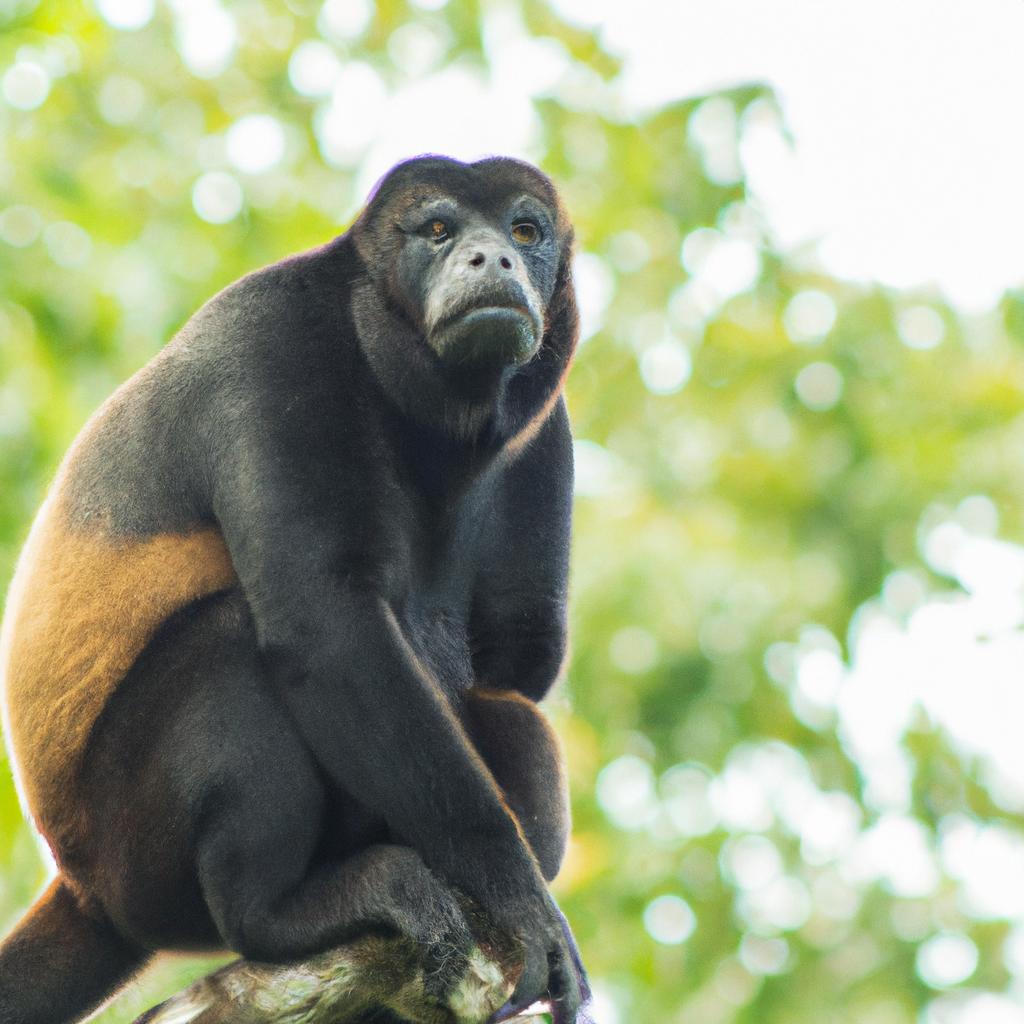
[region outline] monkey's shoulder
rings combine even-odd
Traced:
[[[281,360],[298,351],[307,354],[311,343],[320,340],[325,333],[335,334],[348,323],[349,291],[362,266],[347,235],[342,235],[321,246],[300,252],[248,273],[224,287],[199,307],[186,323],[171,344],[189,353],[195,365],[214,364],[232,355],[247,360],[276,354]]]

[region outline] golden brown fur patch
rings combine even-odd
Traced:
[[[189,602],[230,586],[236,578],[223,538],[215,528],[143,538],[119,537],[100,524],[84,529],[70,528],[61,502],[59,483],[37,517],[9,592],[0,651],[0,678],[3,682],[7,729],[22,793],[40,827],[53,840],[69,827],[70,793],[88,737],[104,705],[163,621]]]

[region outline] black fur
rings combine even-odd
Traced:
[[[66,890],[96,925],[75,964],[82,978],[90,956],[96,973],[48,1012],[38,1011],[40,985],[55,993],[60,960],[48,961],[44,942],[26,953],[33,918],[0,949],[0,1024],[52,1024],[85,1013],[152,950],[224,947],[270,962],[301,957],[374,927],[400,930],[431,949],[466,950],[471,938],[449,884],[468,894],[525,944],[525,967],[514,999],[522,1004],[548,993],[559,1000],[561,1021],[574,1021],[583,979],[545,883],[561,863],[568,821],[557,750],[534,703],[549,691],[564,658],[572,467],[569,428],[559,391],[576,341],[576,314],[569,266],[571,231],[550,181],[530,166],[501,158],[468,165],[433,157],[402,163],[383,180],[353,230],[325,245],[249,275],[207,302],[162,354],[121,391],[71,467],[66,496],[72,530],[100,520],[126,542],[213,526],[224,536],[238,585],[183,608],[165,623],[117,688],[91,735],[79,784],[67,799],[80,802],[82,830],[56,850]],[[538,240],[520,246],[509,233],[524,218],[538,227]],[[443,220],[447,237],[436,242],[432,221]]]

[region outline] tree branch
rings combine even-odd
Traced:
[[[479,941],[445,1006],[425,992],[423,964],[412,944],[404,939],[366,935],[345,945],[294,964],[274,965],[238,960],[207,976],[143,1015],[134,1024],[400,1024],[481,1024],[504,1005],[513,989],[518,967],[512,942],[481,926],[475,929]],[[515,1017],[522,1024],[537,1018]]]

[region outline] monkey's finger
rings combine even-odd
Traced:
[[[524,967],[515,989],[509,1001],[521,1012],[536,1002],[544,998],[548,988],[549,969],[547,952],[543,946],[535,940],[526,944]]]
[[[588,1010],[592,1001],[592,994],[587,976],[578,947],[567,920],[562,912],[558,910],[558,916],[563,936],[575,974],[580,992],[583,1015],[578,1018],[578,1024],[590,1024],[590,1015]]]
[[[549,990],[551,997],[551,1012],[554,1024],[576,1024],[581,1000],[580,986],[575,966],[561,949],[552,956],[553,962],[549,982]]]
[[[564,1000],[558,999],[551,1002],[550,1012],[553,1024],[589,1024],[589,1017],[585,1015],[582,1018],[579,1014],[578,1002],[575,1008]]]
[[[551,1016],[553,1024],[576,1024],[577,1019],[575,1014],[570,1015],[570,1011],[566,1010],[559,1001],[553,1001],[551,1009]]]

